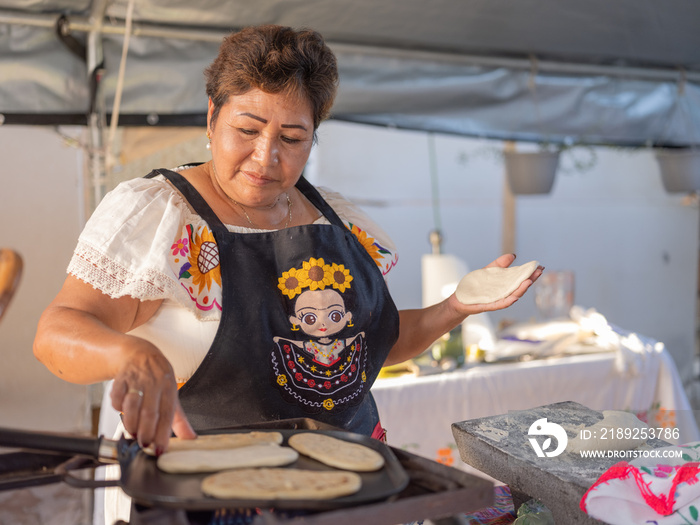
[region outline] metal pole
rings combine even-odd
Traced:
[[[511,189],[506,175],[504,174],[503,190],[502,197],[502,228],[501,251],[502,254],[512,253],[513,254],[517,253],[516,239],[517,231],[517,204],[516,199]],[[515,143],[512,141],[506,141],[504,147],[504,151],[515,151]]]
[[[408,50],[399,48],[382,48],[353,44],[335,43],[329,40],[328,45],[337,53],[354,54],[380,57],[384,56],[409,60],[450,63],[458,65],[531,70],[532,63],[530,58],[509,58],[441,52]],[[677,81],[682,74],[687,81],[700,82],[700,73],[693,71],[683,71],[679,68],[669,69],[611,66],[591,64],[545,61],[538,61],[538,72],[545,73],[569,75],[622,77],[628,79],[664,81]],[[181,39],[214,42],[218,42],[233,29],[214,28],[210,30],[194,29],[185,27],[177,28],[144,23],[134,23],[131,35],[138,37],[148,37]],[[15,13],[0,10],[0,23],[31,25],[43,27],[54,27],[57,15],[19,15]],[[95,30],[91,16],[87,21],[84,17],[68,17],[69,27],[72,32],[90,32]],[[124,22],[120,22],[100,27],[100,31],[105,34],[124,34],[126,30]]]
[[[91,108],[88,118],[88,149],[89,167],[93,198],[89,205],[86,216],[91,213],[104,196],[106,173],[103,139],[103,129],[105,122],[104,102],[101,91],[101,82],[103,63],[102,30],[104,17],[109,0],[99,0],[94,3],[89,19],[91,26],[87,36],[87,67],[88,81],[94,90],[92,94]]]

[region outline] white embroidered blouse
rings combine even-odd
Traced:
[[[151,341],[162,351],[173,367],[179,383],[183,383],[194,373],[209,349],[217,331],[221,312],[221,281],[217,247],[207,223],[192,210],[186,200],[161,174],[151,179],[139,178],[124,182],[105,196],[87,223],[80,237],[67,271],[71,274],[113,298],[129,296],[142,300],[164,300],[151,320],[129,333]],[[340,195],[320,187],[320,193],[367,250],[386,277],[398,260],[394,243],[363,211]],[[256,231],[248,228],[226,225],[230,232],[244,233]],[[326,218],[321,216],[315,224],[329,224]]]

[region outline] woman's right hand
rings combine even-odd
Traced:
[[[160,451],[165,451],[172,430],[180,437],[191,438],[197,437],[185,416],[178,398],[176,381],[172,367],[160,350],[147,340],[127,334],[132,330],[144,323],[156,313],[162,301],[143,301],[127,296],[113,298],[69,274],[58,295],[45,311],[40,320],[34,344],[34,355],[61,379],[79,384],[90,384],[114,379],[111,397],[113,407],[122,412],[125,428],[138,439],[141,445],[152,445]]]
[[[181,438],[195,438],[196,434],[189,423],[180,404],[177,392],[177,385],[172,367],[168,361],[158,349],[148,341],[132,336],[122,367],[115,374],[111,392],[112,406],[122,413],[122,421],[126,430],[136,438],[142,447],[152,445],[158,455],[166,450],[171,431]]]

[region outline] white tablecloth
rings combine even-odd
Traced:
[[[461,462],[452,434],[451,423],[506,413],[513,410],[522,410],[563,401],[574,401],[595,410],[630,410],[654,427],[679,428],[679,444],[700,440],[700,433],[670,354],[661,346],[649,352],[633,367],[621,371],[618,352],[607,352],[502,364],[485,364],[455,371],[420,377],[406,376],[378,380],[372,388],[389,444],[449,465],[471,470]]]

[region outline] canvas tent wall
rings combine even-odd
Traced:
[[[475,0],[393,1],[359,0],[341,3],[330,0],[208,0],[194,3],[183,0],[140,0],[133,3],[133,18],[129,18],[129,0],[6,0],[0,10],[0,110],[4,123],[88,123],[87,113],[102,106],[107,117],[113,111],[127,17],[132,21],[119,116],[121,125],[202,125],[206,107],[202,71],[214,55],[223,34],[249,24],[273,23],[312,28],[322,32],[338,55],[342,82],[333,117],[358,122],[512,140],[543,140],[570,143],[685,146],[700,142],[700,37],[696,27],[700,16],[700,4],[683,0],[621,0],[616,2],[560,0]]]

